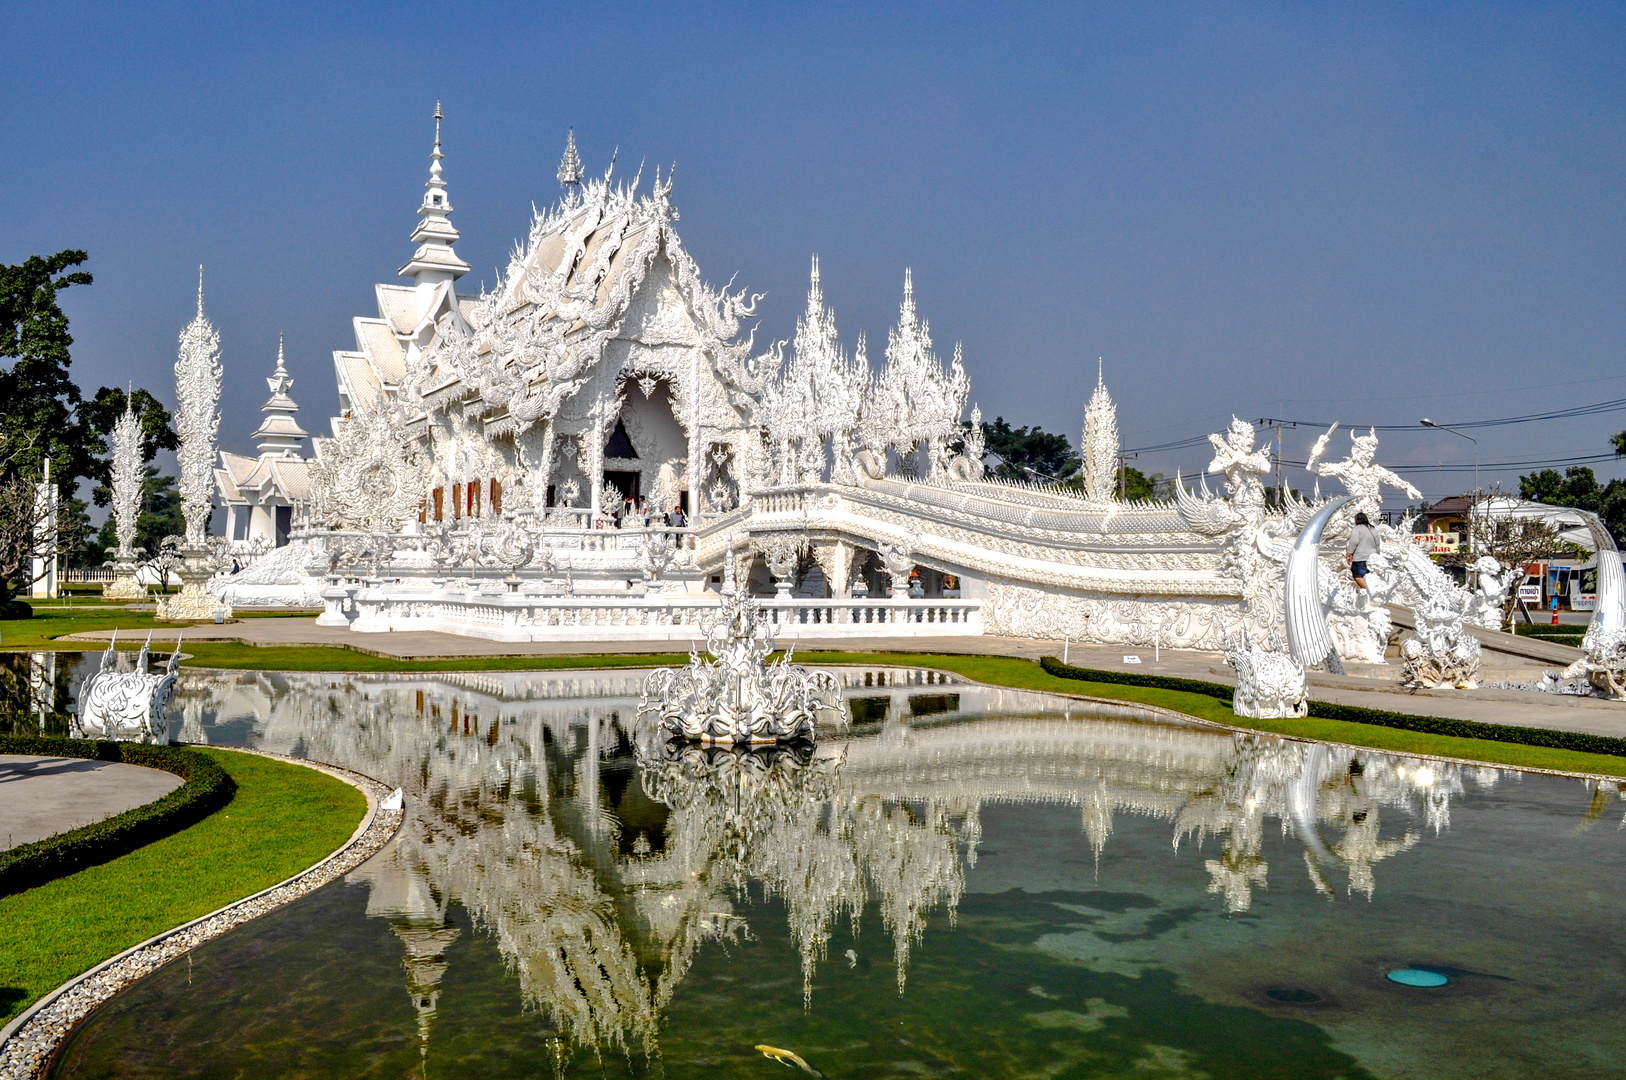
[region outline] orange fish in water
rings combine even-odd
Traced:
[[[803,1059],[793,1052],[758,1043],[754,1048],[769,1058],[776,1060],[788,1067],[795,1066],[800,1068],[805,1072],[815,1077],[823,1077],[821,1073],[814,1069]]]

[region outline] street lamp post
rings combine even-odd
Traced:
[[[1471,442],[1474,448],[1474,488],[1471,497],[1469,523],[1470,556],[1475,555],[1477,546],[1474,531],[1475,524],[1474,518],[1479,490],[1479,468],[1477,440],[1459,431],[1436,423],[1425,416],[1420,422],[1423,426],[1448,432]]]

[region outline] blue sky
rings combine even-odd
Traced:
[[[374,314],[371,289],[404,262],[428,163],[435,100],[445,107],[446,174],[473,286],[490,283],[536,204],[552,201],[566,128],[574,127],[589,170],[677,164],[678,229],[708,278],[766,291],[759,340],[791,335],[815,251],[843,339],[885,340],[908,265],[941,351],[960,339],[983,412],[1076,435],[1099,355],[1131,448],[1219,430],[1232,414],[1402,424],[1487,418],[1626,397],[1626,63],[1626,11],[1619,6],[1375,5],[767,5],[11,6],[0,48],[7,203],[0,262],[70,247],[87,248],[96,284],[67,293],[80,384],[145,383],[170,400],[175,337],[191,313],[197,264],[206,264],[208,312],[221,330],[227,378],[222,444],[247,451],[282,330],[307,428],[323,429],[336,404],[330,352],[352,346],[351,317]],[[1485,462],[1605,452],[1626,411],[1479,431]],[[1421,431],[1386,434],[1380,456],[1393,465],[1471,462],[1467,442]],[[1192,448],[1137,460],[1146,471],[1200,468],[1207,456]],[[1470,473],[1413,475],[1430,497],[1467,487]],[[1303,458],[1313,432],[1288,432],[1286,456]]]

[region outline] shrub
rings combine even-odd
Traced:
[[[9,620],[24,620],[32,618],[33,612],[31,605],[24,601],[17,599],[0,602],[0,619]]]
[[[183,785],[157,800],[106,819],[0,853],[0,896],[16,893],[118,857],[196,823],[230,801],[236,786],[227,773],[206,756],[185,748],[120,742],[25,736],[0,736],[0,753],[77,758],[126,763],[165,770],[183,778]]]

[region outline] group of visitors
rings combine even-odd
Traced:
[[[621,528],[663,526],[681,528],[689,524],[681,504],[663,512],[654,507],[647,498],[634,499],[628,496],[620,504],[604,506],[595,519],[594,527],[599,530],[608,527]]]

